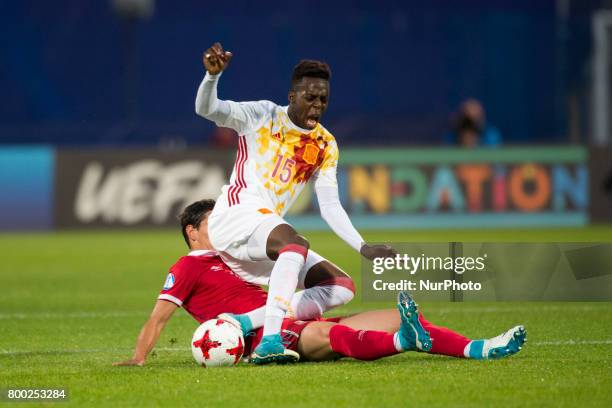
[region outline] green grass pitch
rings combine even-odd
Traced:
[[[530,338],[522,352],[512,358],[495,361],[473,361],[410,353],[368,363],[347,359],[337,362],[258,367],[243,364],[233,368],[203,369],[193,363],[188,343],[197,324],[182,310],[170,322],[145,368],[111,367],[112,362],[130,357],[138,333],[152,307],[170,265],[185,251],[179,231],[127,231],[116,232],[75,232],[0,235],[2,295],[0,299],[0,388],[68,388],[69,400],[65,405],[82,406],[364,406],[569,406],[612,406],[612,303],[421,303],[421,308],[432,322],[451,327],[470,337],[491,337],[519,322],[526,325]],[[603,226],[584,229],[374,232],[364,234],[371,241],[579,241],[610,241],[612,228]],[[314,248],[359,279],[359,257],[331,233],[306,233]],[[351,304],[333,313],[337,314],[393,306],[389,304],[363,304],[358,296]]]

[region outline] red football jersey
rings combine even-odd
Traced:
[[[196,250],[181,258],[171,267],[163,288],[158,298],[175,303],[179,307],[181,306],[200,323],[214,318],[223,312],[238,314],[246,313],[265,305],[268,294],[259,286],[246,282],[236,275],[221,259],[215,251]]]

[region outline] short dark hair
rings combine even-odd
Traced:
[[[330,68],[328,64],[324,62],[315,60],[301,60],[294,68],[291,83],[293,87],[305,77],[320,78],[329,81],[331,77],[331,72]]]
[[[205,214],[213,209],[215,204],[215,200],[209,199],[204,199],[193,203],[186,207],[178,217],[181,224],[181,228],[184,239],[190,249],[189,238],[186,231],[186,227],[191,224],[196,230],[200,226]]]

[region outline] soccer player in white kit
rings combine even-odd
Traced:
[[[336,234],[366,258],[394,256],[394,251],[387,245],[367,245],[354,227],[339,200],[336,173],[338,150],[334,136],[319,123],[328,103],[330,71],[326,63],[304,59],[294,68],[288,106],[279,106],[270,101],[238,102],[217,99],[217,84],[222,72],[227,68],[232,56],[217,42],[204,53],[203,62],[207,72],[198,90],[196,101],[196,113],[222,126],[234,129],[239,135],[238,152],[230,183],[223,187],[209,220],[209,233],[212,245],[232,269],[247,282],[269,285],[267,302],[258,315],[236,316],[245,331],[263,326],[263,339],[253,353],[252,361],[257,364],[276,362],[296,362],[300,355],[284,347],[280,334],[282,321],[291,306],[292,298],[305,265],[320,261],[321,257],[309,250],[309,242],[282,218],[310,179],[314,179],[314,186],[322,216]],[[353,293],[341,290],[350,285],[340,283],[323,290],[318,286],[304,290],[317,298],[320,313],[351,300]]]

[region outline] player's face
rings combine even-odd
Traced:
[[[211,213],[209,210],[204,216],[198,228],[194,228],[191,225],[187,226],[187,232],[189,236],[190,240],[190,245],[193,250],[206,249],[213,249],[209,239],[208,232],[208,217]]]
[[[328,105],[329,87],[329,83],[326,79],[304,77],[289,93],[289,115],[292,121],[298,126],[305,129],[314,129],[319,122]]]

